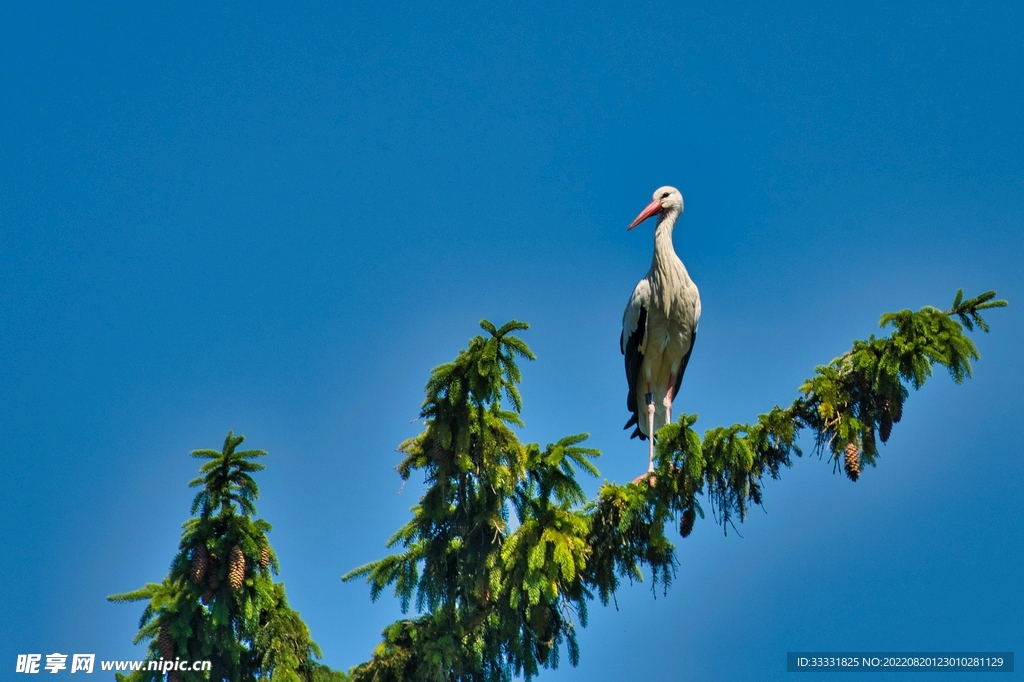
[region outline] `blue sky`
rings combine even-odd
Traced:
[[[0,515],[0,667],[25,652],[95,652],[99,658],[129,657],[141,607],[108,604],[105,597],[165,576],[191,501],[192,448],[219,448],[229,428],[270,454],[258,481],[289,596],[335,668],[364,661],[399,609],[339,575],[377,556],[418,497],[416,484],[400,489],[394,446],[422,428],[415,421],[430,368],[455,356],[483,318],[526,320],[537,361],[524,368],[524,440],[545,442],[588,431],[604,478],[624,482],[644,470],[647,451],[624,433],[626,388],[617,342],[623,305],[650,263],[652,225],[624,231],[660,184],[677,185],[687,201],[674,242],[703,296],[702,330],[675,410],[700,413],[699,427],[737,422],[792,399],[803,377],[873,331],[882,311],[948,304],[956,290],[998,290],[1012,305],[991,315],[974,378],[958,388],[942,374],[913,396],[878,465],[853,484],[808,456],[766,487],[766,508],[728,538],[709,520],[679,545],[680,574],[667,598],[640,584],[620,592],[618,609],[595,607],[581,636],[582,664],[543,674],[541,679],[783,679],[790,650],[1019,650],[1024,638],[1024,510],[1020,453],[1024,226],[1024,57],[1020,3],[690,4],[620,3],[452,5],[439,11],[412,4],[209,6],[32,3],[0,9]]]

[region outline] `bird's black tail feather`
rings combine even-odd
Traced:
[[[638,438],[642,441],[648,438],[640,430],[638,424],[638,414],[634,411],[629,419],[623,428],[624,430],[634,426],[635,427],[633,432],[630,436],[630,438]]]

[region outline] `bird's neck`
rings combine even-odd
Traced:
[[[660,217],[655,232],[655,245],[653,259],[653,267],[657,270],[663,270],[670,264],[679,260],[674,250],[672,239],[673,229],[679,214],[675,209],[664,212]]]

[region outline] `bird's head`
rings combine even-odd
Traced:
[[[665,212],[673,212],[677,215],[683,211],[683,198],[680,192],[676,188],[668,186],[664,186],[655,191],[653,195],[653,200],[634,220],[626,230],[630,230],[652,216]]]

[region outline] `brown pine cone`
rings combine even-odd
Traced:
[[[688,508],[683,513],[680,522],[679,529],[680,535],[684,538],[688,537],[692,532],[694,526],[696,513],[694,508]]]
[[[204,605],[209,606],[213,599],[215,595],[215,591],[212,589],[206,589],[202,594],[200,598]]]
[[[855,442],[850,442],[845,446],[844,457],[844,468],[847,475],[851,481],[855,481],[859,478],[860,472],[860,456],[859,449]]]
[[[215,562],[210,562],[207,571],[206,584],[208,589],[215,592],[220,588],[221,582],[219,576],[219,567]]]
[[[201,584],[206,573],[207,568],[209,564],[209,556],[205,547],[201,545],[193,549],[190,573],[190,578],[193,583],[197,585]]]
[[[159,647],[161,657],[166,660],[172,660],[175,658],[174,653],[174,643],[166,626],[161,626],[158,637],[158,649]]]
[[[447,454],[444,448],[436,437],[432,442],[431,451],[431,457],[434,462],[439,465],[446,459]]]
[[[261,549],[260,562],[260,566],[265,569],[267,568],[270,562],[270,554],[269,549],[265,544]]]
[[[245,557],[240,547],[236,545],[230,550],[229,563],[228,580],[232,589],[237,590],[241,588],[244,581],[245,573]]]
[[[537,658],[542,664],[546,662],[550,653],[553,643],[553,634],[551,631],[551,622],[550,613],[545,607],[541,607],[543,610],[539,613],[538,623],[536,627],[537,635],[536,650]]]
[[[893,423],[893,419],[886,401],[883,405],[882,411],[879,422],[879,434],[882,442],[886,443],[891,433]]]

